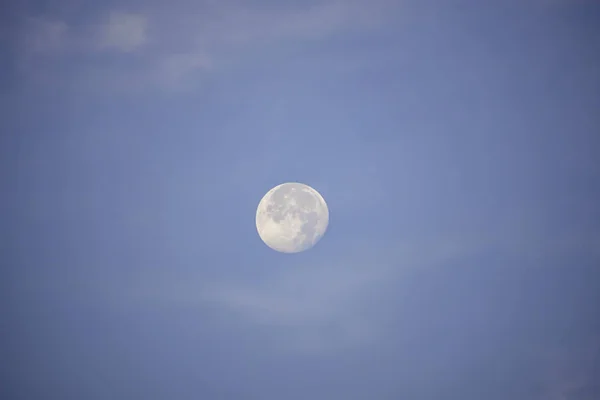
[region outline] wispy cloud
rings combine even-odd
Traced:
[[[372,28],[378,24],[383,16],[381,1],[375,1],[368,4],[363,1],[326,1],[304,8],[271,10],[236,7],[224,7],[219,13],[217,18],[208,21],[207,28],[201,32],[209,41],[224,44],[249,43],[262,40],[284,40],[292,38],[316,39],[325,37],[341,31],[357,29]]]
[[[280,351],[327,352],[357,348],[385,339],[386,315],[398,306],[388,302],[391,291],[397,298],[398,282],[418,269],[444,268],[453,263],[470,260],[480,254],[494,254],[499,250],[511,256],[528,257],[531,250],[512,245],[512,241],[500,238],[456,235],[411,241],[391,240],[386,243],[360,240],[344,242],[339,251],[331,250],[335,256],[327,260],[304,262],[302,257],[288,260],[282,269],[266,271],[251,278],[247,276],[206,278],[200,270],[185,277],[174,278],[148,272],[124,290],[125,299],[112,293],[111,298],[119,298],[119,308],[128,303],[135,306],[164,305],[202,310],[212,310],[255,332],[268,331],[271,345]],[[543,248],[547,259],[563,254],[564,249],[553,247],[552,243],[542,237],[526,241],[531,246]]]
[[[266,45],[307,41],[322,41],[341,33],[366,31],[379,28],[389,23],[397,26],[398,20],[390,17],[399,6],[405,9],[417,2],[407,1],[398,3],[390,0],[321,0],[300,6],[293,4],[272,6],[256,3],[250,4],[234,1],[204,2],[175,2],[168,5],[154,3],[134,11],[104,10],[98,15],[86,16],[87,26],[81,26],[81,21],[64,20],[53,17],[36,17],[25,24],[21,63],[30,71],[41,68],[37,56],[61,58],[71,66],[78,65],[83,87],[88,87],[90,81],[100,81],[102,90],[112,87],[123,90],[123,81],[133,81],[128,87],[154,87],[179,90],[189,88],[188,83],[193,83],[195,78],[210,71],[218,71],[221,64],[239,64],[247,54]],[[107,69],[101,79],[97,79],[102,70],[89,63],[107,62],[92,56],[85,61],[65,57],[99,52],[106,58],[127,55],[143,58],[143,62],[122,65],[118,71],[114,68]],[[541,3],[566,3],[561,0],[548,0]],[[113,75],[115,85],[107,85]],[[88,73],[93,79],[86,78]],[[534,3],[541,0],[530,0]]]
[[[356,266],[343,264],[327,266],[291,269],[280,275],[271,276],[257,284],[228,282],[209,286],[203,293],[204,300],[232,310],[248,322],[276,328],[286,333],[285,340],[295,347],[310,348],[330,347],[337,345],[354,345],[371,339],[374,332],[373,322],[365,315],[361,313],[361,302],[373,287],[386,276],[385,267],[378,265],[368,265]]]
[[[213,64],[209,55],[198,51],[176,54],[172,54],[160,61],[154,70],[155,80],[162,83],[162,86],[177,90],[184,90],[186,87],[186,78],[192,76],[200,71],[208,71]]]
[[[197,291],[197,301],[202,305],[226,312],[237,320],[239,324],[245,325],[252,329],[266,328],[277,333],[277,338],[271,344],[279,350],[309,352],[354,347],[372,342],[377,336],[377,322],[364,313],[363,301],[377,286],[377,281],[383,279],[384,273],[375,265],[370,272],[365,265],[363,270],[346,265],[321,268],[299,268],[280,275],[272,275],[258,283],[242,282],[213,282]]]
[[[57,53],[65,48],[68,35],[68,25],[63,21],[45,18],[29,18],[25,23],[24,31],[22,37],[21,48],[26,55],[35,54],[42,54]]]
[[[112,12],[109,16],[108,21],[101,25],[99,34],[98,43],[101,48],[115,49],[124,52],[130,52],[145,44],[147,40],[147,29],[148,23],[145,16],[138,14],[118,12]]]
[[[183,7],[176,5],[167,11],[151,6],[147,9],[134,12],[112,11],[92,19],[89,24],[82,26],[76,22],[41,17],[31,21],[25,28],[24,36],[28,39],[21,45],[23,54],[63,59],[71,64],[77,63],[80,69],[98,75],[98,67],[89,59],[66,59],[67,54],[71,57],[99,52],[101,57],[114,57],[116,52],[124,54],[135,53],[143,58],[143,64],[127,65],[116,76],[117,86],[121,85],[123,75],[128,74],[137,81],[142,77],[148,80],[147,84],[170,88],[185,87],[184,82],[195,75],[208,71],[225,59],[231,59],[250,47],[290,40],[323,39],[333,34],[347,30],[372,28],[382,16],[380,2],[344,1],[325,0],[315,5],[301,8],[258,8],[223,2],[197,5],[187,4]],[[29,58],[24,61],[35,64],[39,61]],[[92,57],[95,63],[102,62],[96,57]],[[106,73],[116,73],[112,69]]]
[[[147,274],[133,286],[126,290],[128,300],[120,301],[121,306],[129,302],[139,305],[157,304],[188,308],[211,309],[221,315],[227,315],[232,321],[256,332],[264,330],[270,332],[270,344],[279,351],[290,352],[329,352],[357,348],[374,343],[381,335],[389,305],[386,300],[392,285],[405,273],[416,268],[429,267],[464,256],[473,249],[443,242],[420,246],[407,244],[356,243],[350,247],[354,250],[341,249],[337,257],[326,261],[304,262],[299,258],[287,260],[285,268],[266,272],[263,276],[250,279],[242,276],[208,280],[192,276],[175,281]]]
[[[600,351],[600,337],[597,336],[587,337],[575,345],[565,345],[561,347],[552,348],[548,351],[541,350],[539,363],[542,367],[541,386],[545,392],[545,398],[559,400],[571,398],[579,393],[586,393],[589,389],[593,390],[595,382],[594,375],[594,364]]]

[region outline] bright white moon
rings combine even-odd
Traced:
[[[324,234],[328,226],[329,220],[329,212],[326,202],[318,192],[309,186],[299,183],[284,183],[273,188],[265,194],[258,206],[256,214],[256,225],[258,233],[265,244],[276,251],[287,253],[297,253],[308,249],[314,246]]]

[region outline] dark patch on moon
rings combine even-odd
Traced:
[[[318,214],[315,212],[311,212],[303,214],[302,219],[307,222],[302,226],[302,233],[306,235],[306,240],[312,243],[312,240],[315,235],[316,231],[316,227],[318,222]]]
[[[271,217],[275,222],[279,222],[284,219],[286,215],[285,210],[287,209],[290,213],[289,206],[290,202],[293,198],[296,204],[292,213],[304,219],[305,213],[300,210],[314,210],[317,205],[317,201],[314,196],[310,193],[303,191],[305,187],[299,184],[289,184],[282,186],[273,193],[271,197],[271,203],[267,207],[267,211]]]

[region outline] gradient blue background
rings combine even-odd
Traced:
[[[147,399],[312,399],[596,400],[600,395],[600,4],[593,1],[530,0],[483,2],[353,0],[283,1],[77,2],[17,1],[3,9],[0,28],[0,399]],[[261,242],[254,225],[256,205],[269,188],[290,180],[313,185],[330,204],[330,230],[314,249],[294,256],[275,253]]]

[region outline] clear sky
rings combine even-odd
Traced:
[[[363,0],[255,1],[14,1],[3,9],[0,22],[0,399],[129,400],[298,400],[437,399],[460,400],[594,400],[600,398],[600,26],[600,3],[595,1],[541,0],[472,1]],[[329,230],[313,250],[293,255],[276,253],[259,240],[254,222],[257,203],[270,188],[286,181],[306,182],[321,193],[330,207]]]

